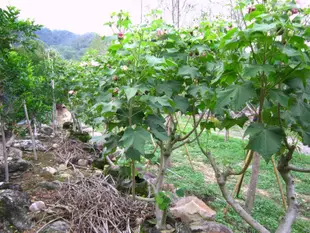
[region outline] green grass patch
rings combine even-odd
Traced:
[[[257,232],[243,221],[231,207],[226,215],[222,212],[226,206],[226,202],[222,197],[219,189],[216,183],[207,181],[202,170],[197,168],[193,171],[186,155],[184,146],[179,149],[173,152],[172,159],[173,166],[167,176],[167,182],[171,182],[177,187],[184,188],[187,195],[195,195],[207,201],[209,205],[217,211],[217,215],[216,220],[228,226],[235,232]],[[261,162],[258,186],[259,191],[255,202],[255,206],[252,216],[273,233],[276,229],[281,219],[284,215],[284,211],[278,186],[273,168],[272,162],[266,163],[261,157]],[[229,165],[236,169],[241,169],[246,155],[245,148],[247,141],[236,138],[232,138],[226,143],[223,136],[213,133],[209,134],[205,133],[201,138],[201,142],[207,150],[211,152],[221,169]],[[306,195],[310,198],[310,178],[308,174],[297,173],[292,173],[296,179],[296,193]],[[208,160],[201,152],[196,142],[192,143],[188,148],[191,158],[195,163],[199,162],[210,168]],[[296,233],[305,232],[310,232],[310,221],[298,219],[294,225],[292,232]],[[305,167],[310,165],[310,156],[295,154],[294,158],[292,162],[295,166]],[[301,217],[310,218],[309,203],[307,203],[301,198],[299,198]],[[251,172],[251,168],[249,168],[244,178],[243,186],[249,183]],[[232,190],[237,179],[229,179],[228,188]],[[283,180],[282,184],[285,190],[285,187]],[[240,197],[244,198],[243,192]],[[242,204],[245,201],[241,199]]]

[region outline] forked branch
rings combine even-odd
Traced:
[[[222,173],[217,165],[215,160],[211,153],[204,150],[201,145],[199,138],[198,136],[197,139],[198,145],[203,154],[207,157],[210,162],[212,167],[215,172],[216,178],[221,191],[223,196],[229,205],[231,205],[234,210],[250,225],[259,232],[264,233],[269,233],[269,232],[264,226],[259,223],[249,214],[242,208],[240,204],[236,202],[230,194],[226,187],[226,178],[224,174]],[[197,134],[197,130],[195,130],[196,136]]]

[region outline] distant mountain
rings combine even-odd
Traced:
[[[84,54],[90,46],[93,41],[98,35],[95,33],[88,33],[81,35],[76,34],[72,32],[64,30],[51,30],[47,28],[44,28],[36,32],[36,33],[40,40],[44,42],[47,45],[51,47],[56,49],[65,59],[79,60]]]

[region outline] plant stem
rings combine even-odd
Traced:
[[[287,205],[285,197],[283,190],[282,184],[280,180],[280,179],[276,165],[274,157],[272,157],[272,161],[275,175],[276,175],[277,183],[278,183],[281,196],[284,209],[286,210],[287,209]]]
[[[132,171],[132,194],[134,201],[136,197],[134,196],[136,195],[135,192],[136,183],[135,178],[136,174],[135,176],[135,162],[136,161],[132,160],[132,167],[131,165]]]
[[[132,196],[135,201],[135,192],[136,184],[135,175],[136,177],[135,170],[135,162],[132,158],[131,170],[132,174]],[[128,116],[129,126],[132,127],[132,103],[130,99],[129,102],[129,111]]]

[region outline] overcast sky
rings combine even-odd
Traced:
[[[0,0],[0,7],[4,7],[11,4],[21,10],[21,18],[27,18],[34,19],[36,23],[41,24],[51,29],[65,29],[80,34],[88,32],[96,32],[100,34],[110,34],[110,28],[102,25],[106,22],[109,21],[111,12],[116,12],[120,10],[129,11],[135,24],[140,22],[140,3],[143,1],[144,8],[143,13],[148,13],[150,9],[155,9],[158,5],[158,0],[5,0]],[[210,9],[213,15],[222,14],[229,14],[228,5],[231,0],[188,0],[186,1],[196,5],[195,10],[189,13],[182,21],[192,22],[193,18],[198,17],[201,11],[210,12]],[[310,0],[296,0],[305,4],[310,3]],[[165,17],[166,18],[171,15],[166,12]]]
[[[135,24],[140,22],[140,4],[141,0],[0,0],[0,7],[4,7],[11,4],[21,10],[20,16],[23,18],[27,18],[34,19],[36,23],[41,24],[51,29],[64,29],[81,34],[87,32],[96,32],[100,34],[105,34],[110,33],[110,29],[102,24],[110,20],[110,13],[121,10],[129,11]],[[197,4],[195,12],[190,13],[187,18],[197,17],[199,12],[204,8],[204,5],[209,6],[211,0],[187,0],[190,2]],[[142,0],[144,5],[143,14],[148,13],[150,9],[155,9],[158,5],[158,0]],[[222,7],[216,7],[213,7],[213,11],[223,11]],[[230,2],[227,0],[221,0],[225,2]]]
[[[38,23],[43,25],[51,29],[65,29],[77,33],[96,32],[101,34],[109,30],[102,25],[108,21],[112,12],[121,10],[122,9],[130,12],[135,22],[138,23],[140,16],[140,0],[0,0],[0,7],[3,7],[7,5],[12,5],[21,10],[21,17],[33,19]],[[143,0],[145,4],[152,8],[156,7],[157,0]]]

